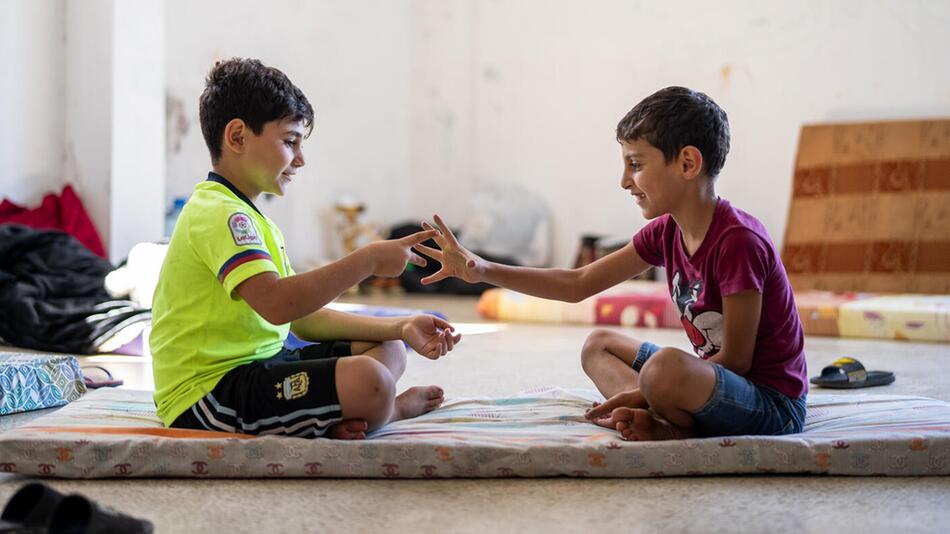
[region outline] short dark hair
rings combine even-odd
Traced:
[[[618,141],[632,142],[642,138],[664,153],[667,163],[672,162],[684,146],[695,146],[703,156],[705,175],[716,177],[724,165],[730,146],[730,135],[727,114],[706,94],[683,87],[672,86],[660,90],[641,101],[618,122],[616,136]]]
[[[276,68],[266,66],[256,59],[234,58],[216,62],[206,78],[206,85],[199,101],[199,116],[202,133],[214,163],[222,156],[221,144],[226,125],[235,118],[243,120],[255,134],[259,135],[267,122],[289,118],[295,121],[303,121],[308,136],[312,128],[314,114],[313,109],[303,92],[293,84],[285,74]]]

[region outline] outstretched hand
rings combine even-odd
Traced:
[[[431,228],[401,238],[375,242],[367,245],[362,249],[369,253],[373,263],[373,276],[393,278],[401,275],[407,263],[411,263],[418,266],[423,267],[427,264],[427,260],[413,252],[413,247],[431,238],[438,237],[439,231]]]
[[[450,277],[459,278],[469,283],[481,282],[484,265],[483,259],[461,246],[453,232],[448,227],[439,215],[434,215],[434,221],[438,229],[433,228],[428,222],[423,222],[422,226],[425,230],[438,232],[433,238],[441,250],[422,245],[421,242],[412,247],[417,251],[441,263],[441,267],[439,271],[421,280],[422,284],[431,284]]]
[[[461,334],[454,333],[454,327],[449,323],[433,315],[421,314],[409,317],[402,327],[402,338],[411,348],[424,357],[435,360],[451,351],[461,338]]]

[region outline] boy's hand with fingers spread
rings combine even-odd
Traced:
[[[422,314],[424,315],[416,315],[406,319],[401,328],[402,339],[414,350],[421,355],[434,360],[450,352],[461,339],[461,334],[455,334],[453,325],[435,316]]]
[[[620,392],[606,400],[600,404],[595,403],[593,407],[589,409],[585,413],[585,418],[594,423],[607,428],[615,429],[617,423],[612,416],[612,412],[618,408],[648,409],[649,405],[638,388],[632,390]]]
[[[421,280],[423,284],[430,284],[451,277],[459,278],[469,283],[481,282],[484,260],[461,246],[451,230],[447,226],[439,215],[434,215],[434,221],[438,228],[437,234],[433,237],[441,250],[425,246],[420,243],[414,246],[415,250],[441,263],[441,269],[436,273]],[[436,231],[428,222],[422,222],[423,229],[431,231]]]
[[[431,228],[403,237],[404,238],[373,242],[358,250],[357,253],[369,254],[373,267],[372,275],[390,278],[400,276],[408,262],[423,268],[427,263],[426,259],[414,253],[411,248],[431,238],[437,238],[439,231]]]

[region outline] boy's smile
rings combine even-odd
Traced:
[[[293,180],[297,170],[305,164],[301,146],[304,135],[303,122],[289,119],[265,123],[259,136],[248,128],[244,138],[245,150],[241,157],[246,177],[245,183],[250,191],[248,197],[253,199],[261,193],[270,193],[283,197],[287,187]]]
[[[624,170],[621,180],[621,187],[631,193],[646,219],[651,219],[669,212],[672,207],[670,203],[677,198],[679,182],[676,178],[676,167],[673,163],[667,164],[664,154],[643,138],[636,141],[620,141]]]

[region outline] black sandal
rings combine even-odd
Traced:
[[[54,489],[42,483],[35,482],[24,485],[9,499],[0,516],[0,532],[45,532],[49,526],[54,511],[65,497]]]
[[[82,366],[84,383],[88,389],[95,389],[103,387],[114,387],[123,385],[124,381],[121,379],[115,379],[109,370],[101,366],[90,365],[88,366]],[[104,374],[106,378],[100,379],[96,379],[86,374],[85,370],[95,370]]]
[[[80,532],[85,533],[105,533],[152,534],[154,527],[150,521],[133,517],[117,511],[111,508],[94,502],[81,495],[73,494],[64,498],[54,512],[49,528],[49,533],[63,534]]]
[[[811,378],[810,382],[820,387],[838,389],[851,389],[885,385],[895,381],[894,373],[887,371],[867,371],[863,365],[857,360],[849,357],[843,357],[836,360],[830,365],[822,369],[821,376]]]

